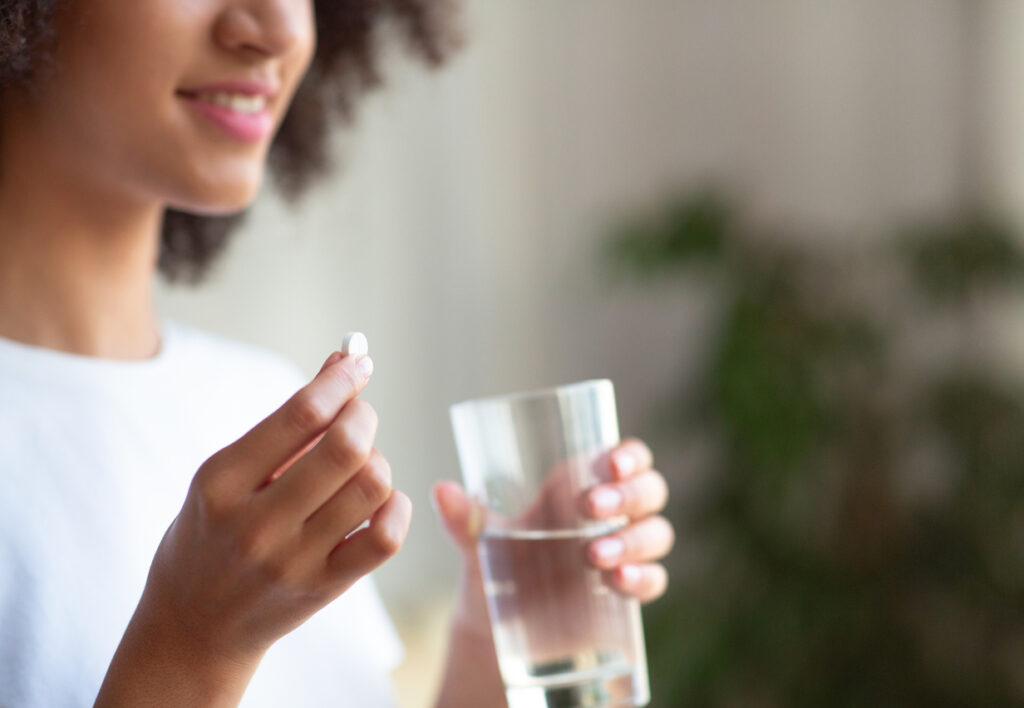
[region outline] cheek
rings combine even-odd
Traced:
[[[244,143],[229,137],[175,93],[178,82],[167,83],[165,90],[150,93],[146,102],[140,103],[120,97],[111,97],[113,119],[119,124],[116,163],[123,171],[123,175],[134,182],[133,186],[145,191],[146,196],[180,209],[203,213],[226,213],[241,210],[253,199],[263,179],[266,148],[264,144]]]
[[[135,70],[117,75],[118,81],[94,81],[84,76],[52,91],[55,100],[46,102],[47,136],[51,136],[63,162],[77,173],[138,198],[163,202],[179,208],[204,213],[223,213],[241,210],[256,194],[264,176],[265,146],[244,144],[221,135],[174,92],[176,82],[132,80]]]
[[[137,197],[157,200],[181,208],[207,213],[221,213],[240,210],[254,197],[263,177],[266,146],[241,144],[218,135],[194,115],[192,109],[174,93],[188,74],[209,55],[208,19],[183,11],[188,2],[176,6],[182,13],[162,16],[157,24],[144,12],[153,10],[154,2],[118,2],[121,11],[111,14],[96,10],[61,37],[62,42],[57,59],[63,69],[48,88],[42,117],[64,161],[92,180],[102,180]],[[159,26],[160,32],[146,33],[138,28]]]

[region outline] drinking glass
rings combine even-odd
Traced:
[[[587,561],[586,544],[627,524],[625,517],[596,521],[586,517],[583,502],[587,489],[611,479],[608,452],[620,441],[613,385],[604,378],[541,390],[466,401],[452,405],[450,411],[466,492],[486,509],[478,550],[495,647],[510,708],[618,708],[646,706],[649,701],[649,687],[639,602],[616,592],[603,581],[601,572]]]

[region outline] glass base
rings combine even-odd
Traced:
[[[646,676],[641,672],[632,672],[604,678],[596,676],[583,681],[565,682],[538,681],[535,685],[506,685],[506,695],[509,708],[640,708],[649,704],[650,698]]]

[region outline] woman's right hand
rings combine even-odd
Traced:
[[[197,471],[181,511],[167,531],[157,551],[132,625],[149,637],[142,644],[158,644],[166,638],[179,652],[183,641],[193,657],[235,665],[250,675],[270,644],[299,625],[395,553],[403,543],[411,518],[411,501],[392,487],[388,461],[373,447],[378,421],[372,406],[356,397],[365,385],[372,370],[368,357],[343,357],[336,351],[310,383],[237,441],[213,455]],[[140,650],[130,628],[117,654]],[[368,519],[369,525],[347,536]],[[113,671],[123,657],[115,656]]]

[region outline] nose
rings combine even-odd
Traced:
[[[313,39],[311,0],[246,0],[229,3],[217,19],[214,30],[216,41],[227,49],[241,53],[250,52],[265,56],[281,56],[303,47]]]

